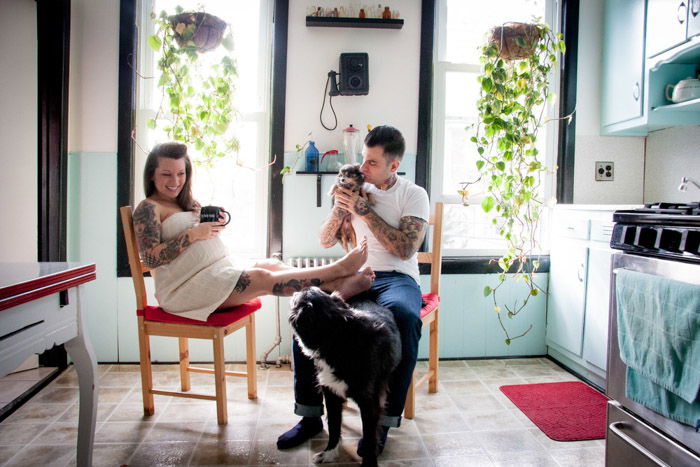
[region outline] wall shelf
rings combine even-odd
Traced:
[[[360,28],[395,29],[401,29],[404,23],[403,19],[360,18],[339,17],[306,16],[306,27],[337,27]]]
[[[692,112],[696,112],[700,111],[700,98],[696,98],[696,99],[685,101],[684,102],[666,105],[653,108],[653,112],[670,112],[675,111]]]

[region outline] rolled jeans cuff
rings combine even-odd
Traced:
[[[305,417],[320,417],[324,414],[323,406],[314,406],[306,405],[295,403],[294,414]]]
[[[397,428],[398,427],[400,427],[401,420],[402,416],[394,416],[382,415],[380,419],[380,425]]]

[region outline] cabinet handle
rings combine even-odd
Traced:
[[[677,12],[677,18],[680,24],[682,24],[686,21],[687,15],[687,6],[684,0],[680,2]]]
[[[639,82],[636,82],[633,87],[633,94],[632,94],[635,101],[639,100],[640,94],[640,87]]]
[[[700,0],[689,0],[691,1],[690,6],[691,4],[690,10],[691,14],[695,17],[696,16],[700,13]]]
[[[577,270],[577,277],[580,282],[583,282],[583,274],[585,267],[585,265],[584,264],[580,264],[579,268]]]
[[[624,426],[624,422],[620,421],[617,421],[609,424],[609,429],[611,432],[630,445],[647,458],[659,466],[666,467],[670,467],[670,465],[664,462],[651,452],[639,443],[621,431],[620,427]]]

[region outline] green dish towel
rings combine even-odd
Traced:
[[[700,426],[700,401],[698,397],[700,386],[700,286],[619,268],[617,272],[616,286],[618,337],[622,361],[628,366],[626,392],[627,397],[670,418],[695,427]]]

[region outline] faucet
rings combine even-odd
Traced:
[[[688,177],[684,176],[683,175],[681,182],[682,183],[678,186],[678,190],[682,192],[687,192],[688,188],[688,183],[690,183],[694,185],[699,189],[700,189],[700,184],[694,180]]]

